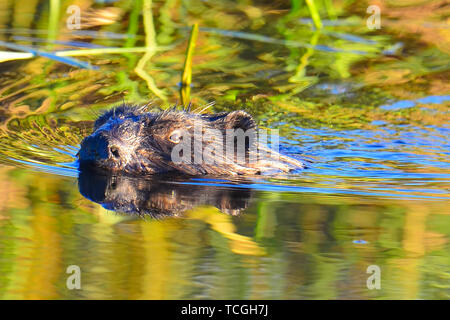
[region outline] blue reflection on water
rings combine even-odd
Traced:
[[[450,96],[430,96],[422,98],[415,100],[406,100],[398,101],[392,104],[388,105],[384,105],[380,106],[381,109],[388,110],[397,110],[409,108],[416,106],[417,103],[426,104],[440,104],[447,101],[450,101]]]

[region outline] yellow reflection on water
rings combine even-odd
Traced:
[[[239,217],[232,217],[207,206],[194,208],[181,217],[156,220],[120,215],[102,208],[79,195],[75,179],[3,167],[1,171],[3,190],[1,194],[0,229],[0,297],[4,299],[54,299],[71,298],[106,299],[114,298],[125,299],[244,298],[296,299],[301,298],[378,298],[403,299],[444,298],[447,286],[445,280],[450,260],[447,254],[449,234],[443,231],[449,222],[445,201],[424,202],[372,199],[373,201],[353,199],[354,204],[335,198],[335,204],[321,205],[314,204],[314,197],[297,194],[297,201],[292,201],[292,197],[257,195],[256,202]],[[365,286],[366,269],[371,264],[379,265],[382,271],[382,290],[369,291]],[[68,290],[66,286],[68,265],[80,265],[82,290]],[[367,243],[354,243],[361,238]],[[274,215],[269,220],[264,214]]]

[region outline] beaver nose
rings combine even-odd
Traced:
[[[106,137],[102,135],[96,135],[88,137],[82,142],[80,152],[80,160],[91,161],[112,159],[116,160],[120,159],[121,154],[120,149],[117,145],[112,142]]]
[[[120,154],[119,149],[118,147],[113,145],[114,146],[109,147],[110,155],[111,153],[112,157],[119,159],[120,158]]]

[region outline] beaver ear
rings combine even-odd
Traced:
[[[256,127],[256,123],[252,116],[246,112],[241,110],[237,110],[239,111],[234,111],[227,114],[224,120],[225,129],[242,129],[245,131],[249,129],[257,128]]]

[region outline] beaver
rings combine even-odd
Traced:
[[[209,114],[198,113],[187,108],[179,110],[174,107],[158,112],[148,112],[145,106],[139,106],[123,104],[104,113],[95,121],[93,133],[82,140],[78,156],[80,170],[84,167],[94,168],[110,172],[117,172],[135,175],[148,175],[173,172],[190,176],[201,175],[255,175],[271,172],[286,172],[305,167],[304,162],[282,155],[271,147],[266,146],[267,135],[260,135],[255,121],[252,116],[242,110]]]

